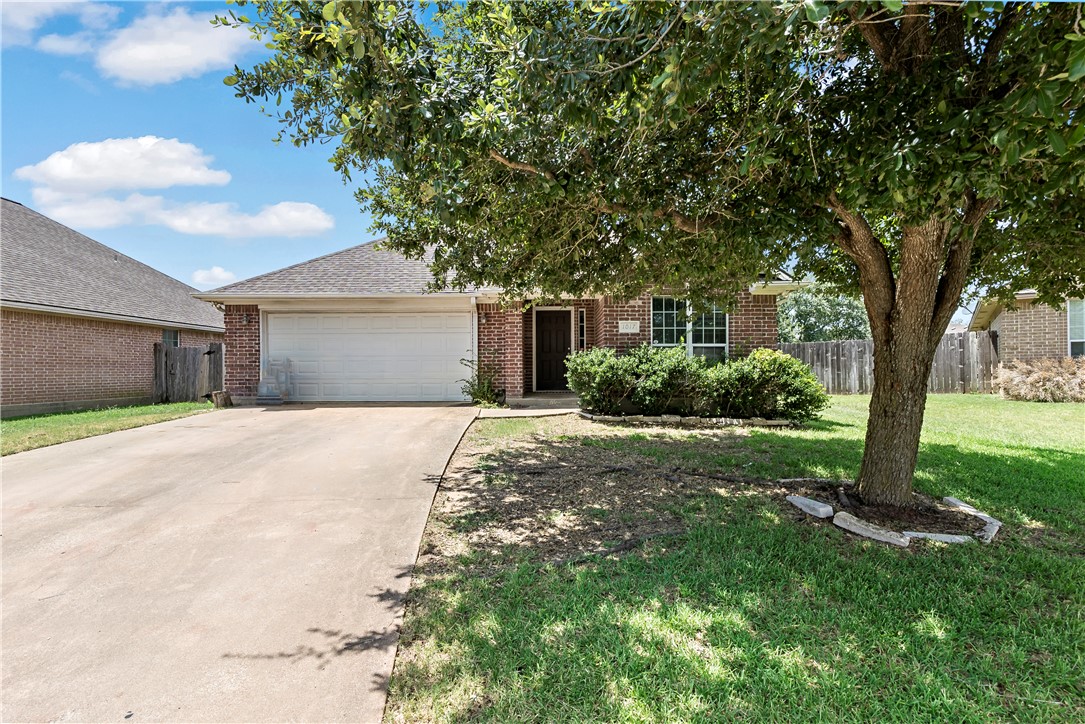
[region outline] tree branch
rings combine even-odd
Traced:
[[[679,229],[688,233],[696,235],[706,232],[725,219],[732,218],[724,214],[716,213],[694,218],[672,208],[662,208],[651,212],[654,217],[660,219],[668,219]],[[599,200],[594,207],[603,213],[632,215],[632,211],[626,206],[619,204],[614,204]]]
[[[519,171],[536,175],[545,178],[550,181],[556,181],[556,177],[552,172],[543,170],[530,164],[511,160],[506,157],[496,150],[491,149],[489,156],[508,168]]]
[[[931,345],[937,345],[959,304],[961,294],[967,281],[973,245],[980,226],[985,218],[997,205],[997,199],[977,199],[970,190],[967,200],[967,206],[962,221],[962,227],[949,247],[941,276],[939,280],[931,323]]]
[[[860,284],[871,321],[873,327],[888,324],[895,296],[895,282],[887,253],[884,247],[878,240],[864,217],[849,210],[833,192],[829,195],[828,206],[836,215],[842,225],[841,233],[836,239],[838,245],[858,266],[860,274]],[[885,331],[886,327],[882,326],[880,331]]]
[[[1007,38],[1010,31],[1019,18],[1023,15],[1026,7],[1025,3],[1013,2],[1005,6],[1001,13],[994,29],[985,46],[979,62],[978,70],[981,76],[986,78],[989,73],[991,67],[996,60]]]
[[[871,20],[883,11],[879,11],[870,18],[865,19],[860,15],[861,9],[853,5],[849,10],[849,15],[885,70],[891,70],[893,66],[894,47],[896,43],[896,30],[890,26],[886,26]]]

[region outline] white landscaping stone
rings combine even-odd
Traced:
[[[986,524],[983,529],[975,533],[975,537],[987,544],[991,543],[993,539],[1002,526],[1002,522],[995,518],[956,498],[947,496],[943,498],[943,502],[958,508],[967,513],[984,521]]]
[[[953,544],[970,542],[974,540],[971,536],[963,535],[924,532],[906,531],[902,534],[909,538],[915,538],[931,540],[933,541]]]
[[[843,512],[837,512],[833,519],[835,525],[845,530],[868,538],[900,547],[907,547],[911,539],[906,536],[862,520],[849,513]]]
[[[833,508],[829,505],[815,500],[800,496],[794,495],[789,495],[785,498],[802,511],[819,518],[827,518],[833,516]]]
[[[1001,526],[999,521],[992,519],[992,521],[987,523],[984,528],[975,534],[974,536],[986,544],[991,543],[993,539],[998,532]]]
[[[680,423],[682,419],[681,416],[665,414],[661,416],[662,422],[667,423]]]

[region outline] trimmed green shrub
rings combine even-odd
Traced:
[[[701,386],[707,366],[704,358],[699,356],[689,357],[683,347],[653,347],[649,345],[642,345],[629,351],[625,357],[631,365],[636,381],[630,397],[632,403],[642,414],[655,415],[670,413],[691,414],[695,406],[697,393]]]
[[[1043,402],[1085,402],[1085,358],[1045,359],[1030,361],[1013,361],[1002,364],[998,373],[997,382],[1002,397],[1015,400]]]
[[[633,365],[627,358],[619,357],[613,348],[597,347],[589,350],[575,352],[566,359],[567,377],[569,388],[577,393],[582,408],[601,414],[616,414],[621,411],[623,401],[627,400],[633,391],[636,379],[633,373]]]
[[[683,347],[666,348],[643,345],[620,357],[610,348],[597,348],[572,354],[567,361],[567,377],[570,389],[577,393],[582,407],[600,414],[611,415],[629,412],[651,415],[673,413],[711,416],[780,418],[798,421],[811,419],[828,406],[829,398],[808,366],[786,354],[766,349],[756,350],[747,357],[712,366],[701,357],[688,357]]]
[[[829,405],[829,397],[808,365],[784,353],[767,349],[757,349],[748,356],[708,369],[698,397],[703,415],[744,418],[757,417],[804,421],[814,418]]]

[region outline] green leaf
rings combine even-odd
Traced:
[[[1047,133],[1048,142],[1056,154],[1056,155],[1061,156],[1067,151],[1067,144],[1061,135],[1052,130]]]
[[[232,86],[236,85],[239,81],[238,77],[234,75],[228,75],[223,80],[224,84],[228,86]]]
[[[893,12],[900,12],[903,8],[903,0],[882,0],[882,5],[887,9]]]
[[[336,0],[332,0],[324,5],[322,11],[322,16],[325,21],[331,22],[336,17]]]
[[[804,4],[805,9],[808,20],[816,23],[821,21],[828,17],[831,11],[828,5],[820,0],[807,0]]]

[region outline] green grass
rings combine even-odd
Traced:
[[[203,402],[193,402],[109,408],[97,410],[51,414],[0,420],[0,454],[6,455],[79,439],[170,420],[210,410],[213,405]]]
[[[392,679],[388,717],[415,720],[807,721],[1082,721],[1085,715],[1085,406],[1011,402],[988,396],[947,395],[930,397],[915,485],[927,494],[959,496],[1007,522],[994,545],[920,545],[903,551],[853,538],[830,526],[796,522],[784,503],[764,495],[717,494],[690,498],[685,537],[652,542],[637,553],[584,566],[523,566],[491,579],[454,574],[424,578],[413,590],[402,642],[411,655],[401,656]],[[860,461],[868,397],[837,397],[823,419],[803,429],[755,429],[715,452],[684,434],[662,438],[639,433],[585,438],[582,442],[625,449],[660,462],[768,477],[854,477]],[[546,421],[479,420],[479,431],[496,441],[546,431]]]

